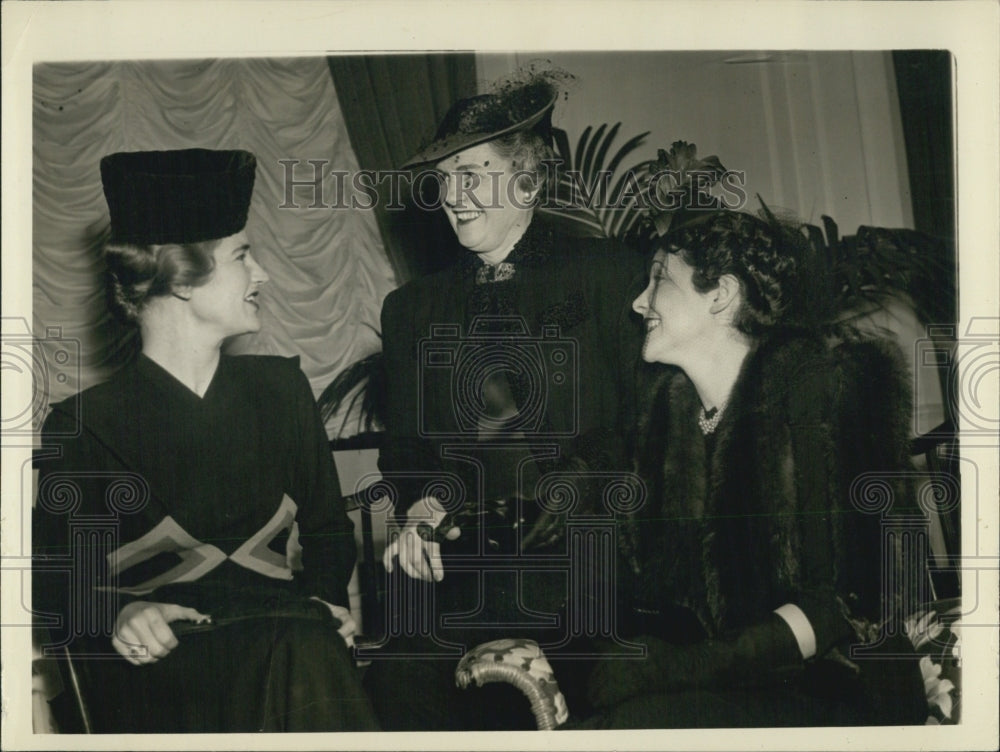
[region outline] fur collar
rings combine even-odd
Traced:
[[[758,343],[744,363],[725,412],[713,437],[703,437],[696,421],[702,405],[688,377],[676,369],[663,369],[641,393],[635,468],[648,485],[649,499],[645,508],[623,525],[622,548],[631,571],[640,608],[656,609],[673,603],[690,609],[711,636],[738,629],[763,618],[770,610],[793,598],[803,585],[804,546],[815,545],[816,530],[828,531],[826,543],[833,546],[837,563],[850,559],[851,539],[841,522],[847,519],[849,480],[868,463],[887,469],[907,460],[906,416],[909,408],[904,371],[885,344],[868,342],[841,343],[833,347],[817,338],[781,332]],[[859,572],[838,571],[834,576],[848,584]],[[854,408],[860,393],[868,404],[868,415]]]

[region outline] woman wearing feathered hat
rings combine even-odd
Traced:
[[[71,629],[67,639],[75,664],[97,733],[361,730],[376,727],[348,650],[351,628],[346,588],[355,559],[355,544],[309,384],[294,358],[223,355],[225,339],[260,329],[260,289],[269,279],[254,257],[246,230],[257,160],[246,151],[193,150],[117,153],[103,158],[100,170],[112,221],[105,256],[114,302],[141,331],[142,354],[107,381],[53,407],[43,429],[43,445],[55,458],[40,464],[35,540],[36,561],[72,561],[72,576],[51,578],[36,569],[35,609],[60,614]],[[86,521],[105,520],[116,531],[97,547],[72,532]]]
[[[453,674],[457,658],[440,641],[470,648],[481,641],[509,636],[515,622],[517,635],[558,642],[566,637],[567,586],[566,574],[519,573],[516,560],[503,572],[475,566],[476,558],[550,552],[562,545],[562,517],[538,497],[537,481],[553,470],[577,481],[597,473],[619,471],[624,465],[620,432],[628,399],[631,364],[637,361],[640,331],[628,308],[629,288],[643,269],[640,256],[603,240],[567,238],[542,221],[535,210],[545,193],[546,160],[551,160],[551,117],[558,98],[560,71],[532,71],[494,85],[489,93],[458,101],[446,115],[434,140],[404,167],[436,170],[442,185],[442,208],[466,254],[455,267],[406,284],[386,297],[382,313],[382,333],[388,383],[386,433],[379,466],[398,491],[395,510],[404,523],[401,535],[388,546],[384,560],[389,571],[401,571],[401,586],[419,593],[414,623],[423,622],[432,633],[397,635],[386,651],[414,655],[410,661],[376,659],[365,677],[382,724],[389,729],[470,729],[530,725],[530,713],[520,716],[501,699],[484,700],[495,687],[473,692],[456,690]],[[427,486],[432,479],[457,479],[458,498],[445,499]],[[602,500],[581,480],[577,512],[594,511]],[[446,614],[461,614],[467,628],[443,623]],[[449,500],[462,508],[446,514]],[[466,562],[453,569],[451,556]]]

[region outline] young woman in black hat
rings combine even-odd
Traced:
[[[355,560],[355,542],[311,389],[296,359],[254,356],[229,357],[220,351],[226,338],[260,329],[260,288],[269,278],[254,258],[245,229],[257,163],[249,152],[196,150],[120,153],[102,159],[102,178],[111,216],[111,235],[105,255],[114,301],[142,333],[142,354],[108,381],[54,406],[43,428],[43,449],[53,458],[41,461],[35,533],[35,610],[61,615],[65,629],[55,640],[68,644],[95,731],[115,733],[361,730],[376,728],[348,648],[353,626],[347,607],[347,585]],[[96,523],[105,533],[87,538],[78,532]],[[70,574],[46,575],[49,561]]]
[[[515,636],[566,646],[577,637],[569,613],[585,607],[569,598],[569,573],[529,571],[521,556],[565,556],[564,521],[542,492],[545,478],[559,476],[573,486],[574,514],[603,513],[602,483],[626,468],[621,434],[628,401],[630,367],[638,358],[640,331],[628,308],[630,286],[642,271],[641,257],[604,240],[569,238],[541,220],[535,209],[544,196],[547,160],[552,159],[550,122],[560,86],[553,76],[541,72],[497,86],[490,93],[457,102],[446,115],[433,142],[403,167],[436,170],[442,185],[442,208],[466,254],[453,268],[410,282],[386,297],[382,313],[382,334],[388,384],[386,433],[379,466],[397,492],[396,511],[404,527],[387,548],[385,562],[402,591],[415,593],[415,602],[388,614],[390,624],[422,624],[420,630],[397,630],[382,653],[413,656],[409,661],[374,657],[365,679],[384,727],[397,730],[510,728],[533,723],[526,705],[518,711],[506,705],[518,702],[493,686],[469,692],[455,688],[456,645],[467,649],[486,640]],[[589,560],[576,566],[594,569]]]

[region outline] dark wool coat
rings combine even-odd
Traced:
[[[763,341],[748,355],[714,436],[704,438],[696,422],[702,406],[690,380],[680,371],[664,369],[643,392],[637,445],[638,471],[649,485],[649,504],[623,526],[622,544],[637,609],[667,614],[677,607],[694,614],[702,630],[711,638],[726,637],[767,619],[771,611],[786,603],[795,603],[807,614],[816,634],[820,657],[843,640],[870,639],[878,623],[896,615],[902,601],[909,602],[925,571],[911,568],[900,581],[887,578],[880,553],[884,522],[912,511],[905,481],[898,473],[908,468],[909,392],[905,368],[889,344],[873,341],[846,342],[832,347],[818,339],[779,333]],[[880,483],[864,487],[865,473],[880,472]],[[889,581],[901,586],[883,596],[883,584]],[[885,497],[883,509],[864,508]],[[887,566],[897,566],[898,560],[890,556]]]
[[[576,456],[594,470],[624,465],[621,435],[630,420],[632,366],[637,360],[642,337],[638,320],[629,307],[646,264],[641,256],[605,240],[567,238],[557,234],[536,218],[508,257],[516,271],[511,279],[477,286],[476,275],[482,263],[471,251],[458,266],[412,281],[387,296],[381,314],[388,392],[385,442],[379,468],[401,489],[396,509],[401,512],[423,495],[426,480],[442,468],[460,475],[474,494],[477,482],[470,462],[443,458],[443,445],[477,445],[476,427],[468,421],[478,408],[477,368],[489,369],[491,356],[516,367],[528,364],[518,403],[535,417],[524,428],[524,435],[534,444],[558,447],[562,462]],[[479,334],[469,332],[477,316],[518,317],[524,325],[521,333],[480,327]]]
[[[514,267],[509,278],[501,265],[492,281],[476,282],[484,268],[477,255],[469,251],[455,267],[410,282],[386,297],[381,316],[388,391],[386,433],[378,465],[397,490],[396,509],[400,514],[427,492],[428,482],[457,477],[460,491],[473,508],[511,495],[518,468],[537,465],[537,473],[571,469],[613,474],[629,469],[622,435],[632,418],[631,385],[641,343],[640,323],[629,307],[643,284],[644,258],[607,240],[568,238],[555,233],[536,217],[505,261]],[[389,607],[403,610],[389,615],[390,625],[434,624],[436,642],[425,635],[396,640],[386,649],[421,654],[446,652],[448,642],[470,648],[481,642],[517,634],[550,643],[566,638],[566,618],[556,624],[547,615],[563,608],[569,589],[565,572],[525,571],[511,555],[519,552],[510,524],[491,518],[477,527],[463,521],[461,538],[440,544],[445,576],[439,583],[389,582],[398,594],[416,591],[420,597]],[[364,677],[383,727],[389,730],[460,730],[520,727],[509,715],[524,712],[513,688],[511,696],[456,690],[454,678],[455,655],[449,660],[374,661]],[[467,420],[478,409],[480,375],[499,363],[522,368],[509,380],[515,402],[531,422],[520,427],[524,440],[480,441],[475,425]],[[471,333],[477,316],[503,317],[506,324],[495,321]],[[582,488],[582,502],[600,504],[601,496]],[[481,544],[481,533],[499,544],[496,550]],[[443,622],[446,614],[464,615],[450,625]],[[524,498],[532,498],[534,485],[523,485]],[[511,316],[522,324],[519,333],[510,326]],[[413,615],[428,603],[434,612]]]

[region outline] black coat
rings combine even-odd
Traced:
[[[402,512],[424,494],[426,482],[446,469],[464,480],[467,499],[476,495],[476,478],[470,463],[443,457],[443,445],[477,446],[478,375],[501,361],[514,368],[523,367],[523,377],[514,387],[524,421],[520,429],[543,456],[558,448],[558,465],[575,458],[591,469],[622,469],[626,463],[620,438],[631,420],[632,374],[641,343],[640,321],[629,309],[645,264],[641,256],[608,241],[560,237],[535,219],[508,258],[517,269],[510,281],[476,285],[476,273],[482,264],[471,251],[457,266],[408,283],[386,297],[381,316],[388,389],[385,445],[380,458],[380,469],[400,489],[396,510]],[[470,331],[479,315],[506,317],[506,325],[496,327],[481,319],[477,334]],[[522,323],[519,334],[509,328],[512,316]]]
[[[665,371],[647,392],[639,429],[637,460],[639,475],[649,483],[650,504],[626,525],[624,544],[640,600],[653,609],[659,604],[675,604],[691,610],[708,636],[725,636],[764,619],[772,610],[788,602],[799,604],[813,622],[819,641],[830,648],[851,621],[859,638],[869,636],[877,623],[897,614],[925,571],[908,572],[907,589],[884,593],[880,549],[885,523],[916,511],[905,474],[908,469],[910,395],[905,368],[890,345],[875,341],[843,343],[833,348],[818,339],[779,334],[763,341],[748,355],[714,436],[704,437],[696,424],[702,404],[685,374]]]
[[[381,315],[388,388],[386,436],[379,464],[385,479],[396,488],[396,512],[403,515],[412,503],[427,494],[460,504],[464,514],[456,519],[463,533],[457,541],[441,541],[445,577],[436,587],[435,616],[478,609],[477,628],[468,638],[468,647],[491,637],[482,629],[497,628],[496,638],[511,635],[501,624],[524,621],[521,598],[528,598],[527,608],[549,613],[566,607],[568,585],[565,573],[514,572],[521,566],[504,563],[522,551],[522,541],[542,512],[534,499],[547,496],[538,481],[570,476],[578,502],[569,515],[600,512],[606,484],[629,469],[622,436],[632,417],[633,373],[641,342],[640,322],[630,307],[645,265],[642,256],[604,240],[565,238],[535,219],[506,259],[514,268],[512,278],[477,284],[477,275],[489,271],[471,251],[456,267],[409,283],[387,296]],[[492,441],[481,441],[477,423],[482,375],[500,365],[506,368],[521,422]],[[558,536],[548,541],[550,554],[566,550]],[[481,586],[476,570],[498,569]],[[493,555],[509,559],[487,561]],[[464,633],[453,638],[466,642]]]
[[[684,373],[665,368],[643,394],[637,446],[637,471],[648,485],[649,503],[620,528],[625,557],[623,589],[629,591],[643,631],[650,635],[650,663],[622,677],[608,679],[609,668],[591,678],[592,692],[605,706],[630,695],[709,687],[756,702],[755,686],[777,686],[770,708],[775,723],[807,723],[800,702],[814,702],[821,723],[911,723],[926,713],[919,671],[901,621],[926,598],[926,521],[914,502],[908,454],[910,399],[906,369],[889,343],[851,340],[834,346],[815,338],[786,333],[764,338],[747,357],[715,434],[703,437],[697,422],[702,403]],[[804,612],[815,634],[816,656],[804,664],[790,630],[772,611],[792,603]],[[624,705],[610,715],[609,725],[638,723],[635,706]],[[710,714],[691,723],[726,725]]]

